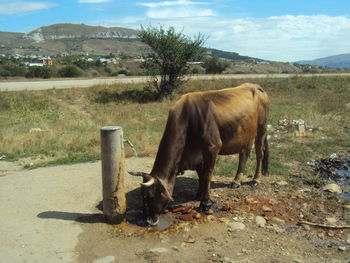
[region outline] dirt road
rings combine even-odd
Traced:
[[[144,76],[140,77],[130,77],[108,78],[84,79],[58,80],[50,80],[28,81],[18,81],[20,82],[4,81],[0,82],[0,91],[9,91],[32,90],[42,90],[55,88],[58,89],[64,88],[85,87],[90,87],[96,85],[106,85],[118,83],[139,83],[147,81],[147,77]],[[193,75],[188,78],[195,79],[231,79],[254,78],[264,78],[268,77],[275,78],[285,78],[290,77],[296,74],[228,74],[226,75],[220,74],[216,75]],[[325,73],[323,74],[299,74],[299,76],[311,77],[312,76],[350,76],[350,73]]]
[[[234,262],[238,263],[259,262],[304,263],[308,262],[347,263],[350,259],[350,231],[345,229],[329,230],[299,226],[295,225],[300,218],[318,221],[330,215],[338,219],[337,224],[344,224],[343,220],[349,219],[349,210],[342,209],[344,204],[338,201],[339,209],[332,210],[324,206],[323,197],[329,202],[337,197],[330,194],[325,196],[316,189],[306,189],[295,181],[281,182],[279,177],[265,178],[260,188],[254,189],[246,184],[236,191],[228,187],[231,178],[214,177],[212,185],[212,197],[220,209],[211,216],[202,215],[200,219],[190,222],[178,220],[175,224],[163,231],[137,227],[131,220],[117,227],[105,224],[99,204],[102,199],[100,162],[24,170],[12,163],[0,161],[0,256],[1,262],[94,262],[98,263],[119,262]],[[197,180],[191,173],[178,178],[173,197],[179,204],[189,206],[198,204],[192,200],[197,186]],[[140,210],[139,189],[140,178],[127,176],[126,183],[129,218]],[[126,161],[126,170],[150,171],[153,160],[149,158],[131,158]],[[255,221],[258,214],[268,220],[259,227]]]

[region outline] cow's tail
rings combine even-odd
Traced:
[[[269,154],[268,141],[267,136],[266,134],[264,141],[264,148],[262,164],[262,174],[268,176],[269,174],[268,168],[269,164]]]

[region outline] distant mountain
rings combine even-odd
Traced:
[[[110,53],[119,54],[125,54],[133,56],[138,55],[142,55],[150,52],[150,48],[138,39],[136,30],[117,27],[112,27],[92,26],[81,24],[60,23],[41,27],[28,33],[0,32],[0,54],[44,55],[58,55],[62,53],[67,53],[73,55],[84,54],[88,53],[92,55],[109,55]],[[215,49],[207,49],[207,54],[209,55],[232,60],[248,62],[261,61],[263,60],[245,56],[242,56],[235,52],[228,52]]]
[[[298,61],[297,63],[303,64],[307,64],[323,66],[331,67],[336,68],[350,68],[350,53],[346,54],[342,54],[333,56],[326,57],[308,61],[304,60],[305,61]]]
[[[242,56],[235,52],[230,52],[214,49],[208,49],[207,51],[208,55],[214,56],[226,59],[239,61],[252,62],[260,62],[264,61],[264,60],[247,56]]]
[[[137,39],[137,31],[135,30],[117,27],[110,27],[110,28],[99,26],[90,26],[82,24],[75,24],[64,23],[60,24],[56,24],[48,26],[44,26],[32,31],[22,37],[29,39],[31,39],[38,42],[46,40],[69,39],[117,39],[121,38],[128,39]]]

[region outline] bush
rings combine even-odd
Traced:
[[[208,57],[205,61],[203,65],[207,74],[219,74],[223,72],[228,66],[229,65],[227,61],[220,60],[218,57],[214,56],[215,57]]]
[[[77,67],[73,66],[65,66],[58,71],[58,75],[61,77],[78,77],[82,75],[82,73]]]
[[[47,66],[32,66],[34,67],[29,67],[25,76],[28,78],[51,78],[53,74],[53,72],[51,68]]]

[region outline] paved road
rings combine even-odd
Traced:
[[[0,91],[9,91],[32,90],[42,90],[55,88],[58,89],[66,88],[83,87],[90,87],[96,85],[108,85],[118,83],[139,83],[147,81],[147,77],[143,76],[141,77],[129,77],[109,78],[87,79],[59,80],[41,80],[37,81],[5,82],[6,81],[0,82]],[[295,74],[229,74],[225,75],[196,75],[189,77],[192,79],[232,79],[255,78],[264,78],[268,77],[275,78],[285,78],[295,76]],[[350,76],[350,73],[325,73],[323,74],[299,74],[299,76],[311,77],[312,76]]]

